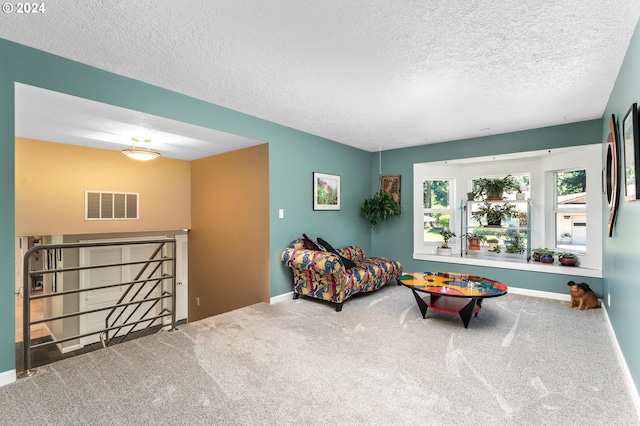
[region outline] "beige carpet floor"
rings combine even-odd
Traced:
[[[349,299],[338,314],[331,305],[304,298],[273,304],[259,304],[179,327],[178,331],[164,332],[38,368],[37,374],[0,388],[0,425],[193,425],[198,424],[223,425],[356,425],[636,425],[640,422],[613,345],[603,310],[578,311],[567,307],[566,302],[513,295],[486,300],[481,313],[465,329],[457,316],[429,311],[424,320],[409,289],[391,284],[374,293]]]

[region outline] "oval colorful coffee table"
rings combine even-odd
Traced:
[[[399,282],[412,290],[424,319],[429,308],[442,312],[459,314],[466,329],[473,314],[477,315],[482,307],[482,299],[501,296],[507,293],[508,287],[504,284],[497,281],[473,275],[449,272],[425,272],[423,273],[406,273],[398,278]],[[417,292],[428,293],[424,298]]]

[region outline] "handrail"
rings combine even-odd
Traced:
[[[140,270],[135,277],[134,281],[139,279],[144,273],[154,259],[161,251],[164,246],[164,243],[160,243],[157,247],[146,262],[145,262]],[[162,265],[162,263],[157,263],[155,267],[147,277],[147,279],[142,284],[131,298],[131,300],[135,299],[151,277],[153,276]],[[111,325],[115,325],[126,309],[126,307],[122,309],[118,315],[110,325],[109,320],[114,313],[117,307],[114,307],[105,319],[105,328],[109,328]],[[135,284],[131,283],[126,289],[118,301],[117,305],[121,303],[128,295]],[[161,281],[156,281],[156,283],[147,294],[147,296],[155,290],[157,286]],[[108,331],[105,333],[107,345],[111,342]],[[135,313],[140,305],[139,304],[125,322]]]
[[[18,375],[23,378],[36,372],[31,367],[31,350],[53,344],[58,344],[99,334],[108,336],[109,332],[114,331],[114,338],[123,327],[131,327],[122,340],[126,339],[133,331],[141,331],[140,337],[157,321],[170,316],[170,329],[174,331],[176,324],[176,239],[162,239],[106,242],[51,244],[35,246],[29,249],[24,256],[23,285],[23,371]],[[59,275],[71,272],[132,265],[142,265],[134,280],[100,285],[92,287],[58,291],[31,296],[31,277],[53,274],[54,283]],[[47,317],[31,322],[30,304],[32,300],[42,299],[61,298],[73,294],[79,294],[123,286],[127,288],[118,302],[113,305]],[[124,262],[85,266],[57,267],[57,260],[61,260],[64,250],[96,247],[145,245],[158,244],[150,258],[144,261]],[[109,318],[118,308],[122,311],[111,326],[106,321],[105,328],[37,344],[31,343],[31,326],[52,321],[78,317],[97,312],[110,310]],[[53,259],[52,264],[47,263],[41,270],[31,270],[32,258],[38,252],[44,253],[47,259]],[[169,298],[170,308],[165,306],[157,315],[147,316],[155,306]],[[146,303],[151,305],[139,318],[132,320],[133,315],[141,305]],[[134,311],[128,315],[122,324],[115,324],[121,317],[123,312],[130,306],[135,306]],[[171,250],[171,255],[154,259],[167,244]],[[162,290],[161,295],[151,297],[161,284],[168,283],[170,289]],[[151,290],[147,291],[143,299],[134,300],[141,291],[150,282]],[[161,276],[152,276],[166,263],[171,265],[170,269],[165,268]],[[151,264],[155,266],[146,279],[139,279]],[[139,288],[129,300],[124,301],[131,289],[138,284]],[[135,330],[136,325],[147,323],[141,330]],[[101,336],[100,340],[108,345],[113,338],[105,341]]]

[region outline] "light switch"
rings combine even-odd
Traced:
[[[284,209],[279,209],[279,217],[280,219],[284,218]]]

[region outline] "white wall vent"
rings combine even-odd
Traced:
[[[139,193],[124,193],[93,191],[85,191],[85,220],[129,220],[138,219],[138,205]]]

